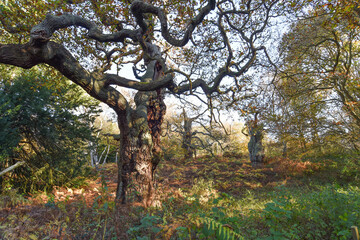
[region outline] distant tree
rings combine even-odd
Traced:
[[[245,128],[243,132],[243,134],[249,137],[248,148],[249,156],[252,166],[257,167],[263,165],[265,156],[263,144],[264,134],[264,127],[263,123],[260,122],[259,116],[260,112],[255,112],[254,114],[249,114],[247,118],[247,120],[245,124]],[[253,119],[251,118],[252,116],[253,115]]]
[[[206,152],[206,154],[217,155],[225,149],[229,139],[226,128],[219,123],[214,121],[210,123],[210,119],[206,115],[207,111],[206,110],[200,113],[196,109],[192,113],[193,117],[189,117],[184,107],[182,112],[171,117],[168,121],[168,131],[167,136],[171,135],[171,138],[176,140],[172,143],[175,145],[181,146],[183,156],[185,160],[191,160],[199,152]]]
[[[182,134],[183,136],[183,141],[182,146],[185,150],[185,153],[184,158],[187,159],[192,159],[194,154],[195,148],[192,142],[193,136],[193,130],[192,126],[193,122],[196,118],[189,118],[186,113],[185,109],[184,108],[182,113],[183,121],[183,128],[184,130]]]

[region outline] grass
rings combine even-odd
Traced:
[[[320,160],[306,160],[272,159],[264,167],[254,169],[246,159],[201,157],[191,161],[175,160],[161,163],[157,171],[157,186],[158,192],[157,207],[145,208],[139,204],[115,205],[113,201],[116,184],[113,179],[116,174],[116,166],[109,163],[96,180],[88,180],[87,185],[79,189],[58,188],[51,194],[41,194],[28,198],[18,195],[14,189],[9,189],[0,199],[0,239],[7,239],[351,239],[350,227],[354,225],[360,226],[360,191],[358,158],[349,156],[343,157],[335,158],[326,157]]]

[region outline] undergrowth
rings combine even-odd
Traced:
[[[182,199],[169,198],[163,204],[161,208],[152,209],[140,222],[140,224],[128,230],[132,239],[349,239],[351,235],[351,226],[360,224],[360,188],[351,186],[344,188],[334,185],[329,185],[318,190],[304,193],[300,190],[296,191],[285,187],[281,187],[270,193],[267,199],[258,199],[251,195],[241,199],[236,199],[228,194],[196,195],[191,189],[188,194],[183,194]]]
[[[103,175],[99,180],[99,192],[89,201],[85,193],[76,199],[68,198],[61,200],[49,193],[45,203],[37,203],[25,198],[13,189],[9,189],[0,198],[0,239],[170,239],[302,239],[351,239],[351,225],[360,226],[360,188],[357,158],[328,158],[324,161],[306,159],[289,162],[278,168],[276,164],[285,160],[274,162],[261,169],[251,169],[244,161],[231,165],[234,172],[235,180],[230,175],[229,160],[221,159],[221,161],[209,160],[208,165],[215,167],[205,170],[209,175],[204,174],[204,170],[198,171],[194,166],[202,167],[204,159],[191,164],[189,170],[177,179],[174,174],[174,182],[181,180],[193,173],[191,181],[171,191],[162,191],[161,202],[155,207],[145,208],[139,205],[115,205],[112,191],[108,186],[108,180]],[[254,184],[241,185],[236,181],[261,181],[262,188]],[[227,193],[219,184],[218,178],[225,182]],[[242,189],[230,189],[233,183],[233,188],[242,186]],[[222,172],[226,168],[226,173]]]

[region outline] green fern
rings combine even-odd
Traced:
[[[241,235],[235,232],[228,226],[222,224],[218,222],[213,219],[205,217],[201,217],[196,220],[196,225],[201,228],[202,233],[207,236],[212,236],[217,238],[215,239],[224,240],[240,240],[244,239]]]

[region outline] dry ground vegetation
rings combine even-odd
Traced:
[[[344,167],[347,161],[339,156],[336,161],[330,157],[315,161],[281,159],[279,158],[269,159],[267,164],[259,168],[252,168],[246,157],[219,157],[203,156],[190,161],[182,159],[163,162],[157,171],[157,185],[158,197],[154,207],[145,208],[140,204],[131,203],[124,205],[114,203],[116,167],[115,163],[109,163],[98,172],[96,176],[87,180],[87,184],[78,189],[72,189],[63,187],[54,189],[52,193],[40,193],[29,196],[20,196],[15,189],[10,189],[1,197],[0,220],[0,239],[347,239],[351,237],[350,226],[360,224],[360,203],[359,176],[355,165]],[[352,164],[359,161],[351,157]]]

